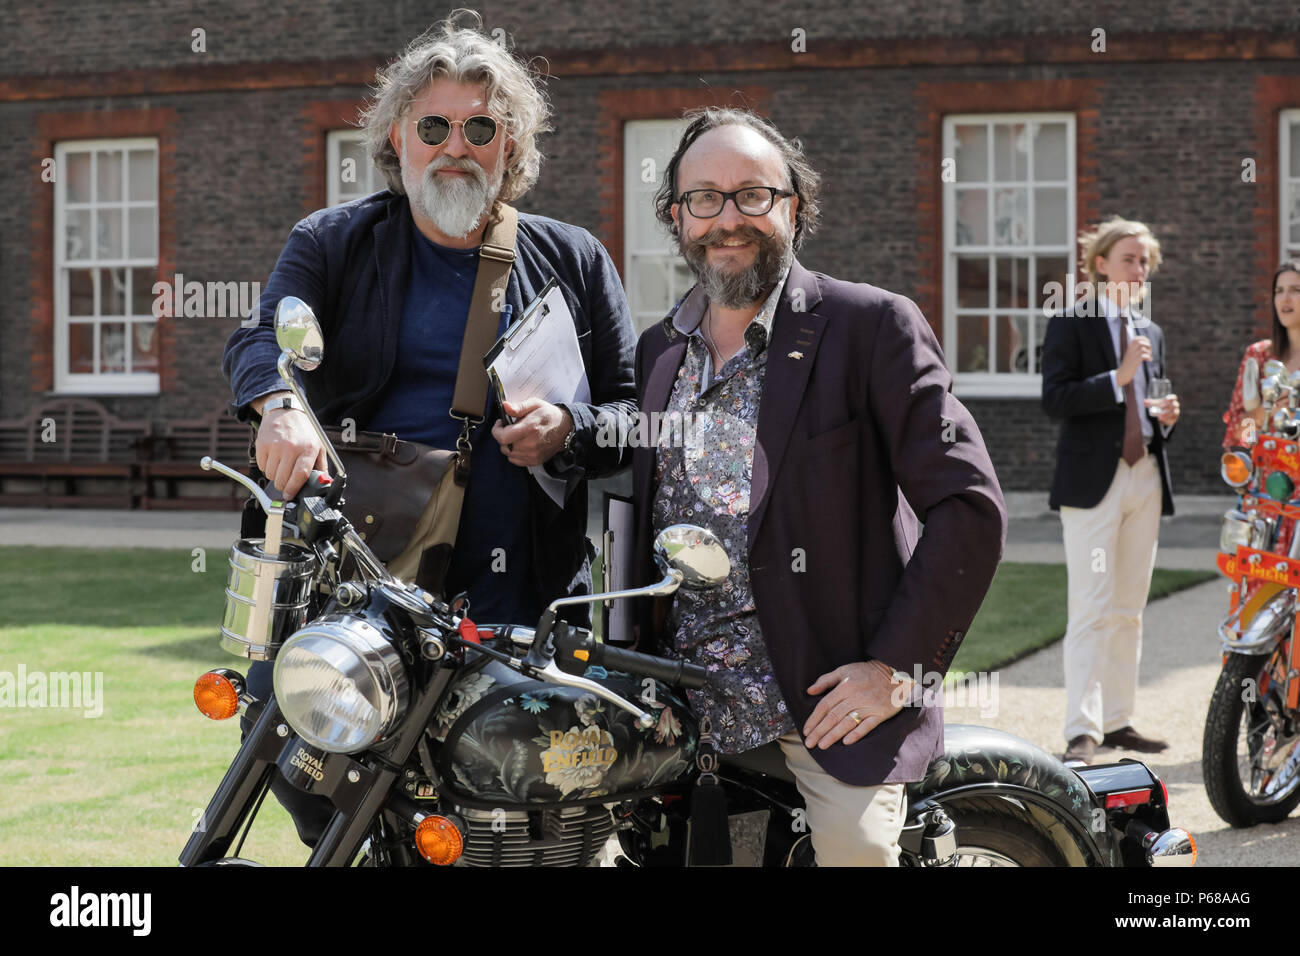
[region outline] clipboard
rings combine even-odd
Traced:
[[[609,592],[630,588],[635,532],[632,499],[605,491],[603,500],[604,526],[601,551],[602,591]],[[602,641],[607,644],[630,646],[634,643],[633,627],[635,602],[628,599],[615,601],[602,601],[600,611]]]
[[[504,419],[512,424],[514,419],[505,412],[504,405],[510,395],[518,399],[537,398],[555,405],[591,403],[590,385],[572,313],[557,280],[552,276],[516,319],[483,357],[485,370]],[[562,507],[578,482],[551,476],[541,465],[533,465],[528,471],[556,505]]]
[[[509,325],[504,333],[493,345],[483,358],[484,366],[493,380],[499,399],[504,402],[503,392],[499,380],[491,368],[497,357],[507,348],[516,349],[525,336],[520,336],[525,329],[532,330],[535,326],[534,320],[539,321],[549,314],[549,307],[545,302],[546,296],[559,285],[553,275],[516,320]]]

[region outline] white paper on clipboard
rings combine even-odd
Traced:
[[[562,292],[552,280],[540,302],[531,305],[489,354],[488,369],[498,377],[505,397],[512,402],[538,397],[550,403],[591,403],[591,391],[579,347],[573,319]],[[546,473],[542,466],[532,466],[529,471],[554,502],[563,507],[567,483]]]

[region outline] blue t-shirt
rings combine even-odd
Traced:
[[[401,322],[396,361],[378,408],[366,428],[444,449],[455,449],[462,423],[450,417],[462,343],[478,267],[478,250],[453,249],[433,243],[416,229],[413,234],[410,286]],[[541,610],[533,585],[528,477],[525,469],[510,464],[491,435],[491,425],[501,414],[489,392],[485,421],[472,433],[471,473],[461,514],[457,542],[445,586],[448,599],[465,590],[471,597],[470,615],[477,622],[534,624]],[[503,310],[498,335],[509,325],[511,310],[509,304]]]

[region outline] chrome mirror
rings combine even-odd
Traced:
[[[1242,374],[1242,400],[1244,410],[1248,412],[1253,411],[1260,406],[1259,377],[1259,367],[1256,359],[1252,357],[1245,361]]]
[[[1285,364],[1279,360],[1275,359],[1269,359],[1264,363],[1263,370],[1264,377],[1275,377],[1280,381],[1284,380],[1287,376],[1287,370]]]
[[[679,524],[664,529],[655,539],[653,549],[656,562],[665,570],[671,568],[683,573],[682,586],[695,591],[714,587],[725,581],[730,572],[730,562],[725,549],[715,535],[709,531],[693,525]]]
[[[290,296],[280,300],[276,308],[275,319],[276,339],[279,346],[292,353],[294,364],[303,371],[311,371],[318,367],[323,359],[323,337],[319,324],[310,307],[300,299]]]
[[[1270,375],[1259,383],[1260,396],[1263,402],[1270,405],[1276,403],[1277,399],[1279,398],[1282,386],[1277,377]]]

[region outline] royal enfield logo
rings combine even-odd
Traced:
[[[612,737],[608,732],[595,726],[567,732],[554,730],[550,734],[550,747],[541,753],[544,773],[562,769],[576,769],[588,767],[607,768],[618,759],[618,751],[612,745]]]
[[[306,773],[314,779],[320,782],[323,778],[323,764],[321,760],[310,754],[300,747],[295,754],[291,757],[290,764]]]

